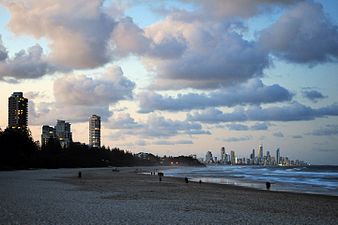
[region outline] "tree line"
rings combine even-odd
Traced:
[[[85,144],[77,142],[71,143],[69,147],[64,149],[62,148],[57,138],[50,138],[46,145],[39,146],[33,139],[29,129],[16,129],[8,128],[3,131],[0,129],[0,170],[46,168],[77,168],[81,167],[134,166],[154,166],[161,165],[166,166],[173,165],[196,166],[200,166],[204,165],[197,160],[191,157],[186,156],[172,157],[161,157],[148,153],[142,155],[136,154],[117,148],[111,148],[103,146],[99,148],[92,148]]]

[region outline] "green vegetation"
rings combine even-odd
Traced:
[[[96,148],[92,148],[84,144],[76,142],[72,143],[68,148],[62,149],[58,139],[50,139],[46,145],[44,145],[40,148],[34,141],[29,130],[12,129],[8,128],[5,130],[0,132],[0,144],[1,148],[0,153],[0,170],[22,169],[37,168],[66,168],[89,167],[124,166],[152,166],[161,165],[168,166],[172,165],[189,166],[200,166],[204,165],[191,157],[182,156],[178,157],[165,157],[161,158],[148,153],[136,154],[116,148],[111,149],[106,147]]]

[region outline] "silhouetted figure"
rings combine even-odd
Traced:
[[[78,178],[81,178],[82,176],[82,172],[80,170],[78,173]]]
[[[163,174],[164,176],[163,172],[158,172],[159,179],[160,183],[162,180]]]
[[[203,183],[201,182],[203,181],[199,180],[199,184]]]
[[[188,183],[189,181],[187,177],[185,177],[185,183]]]
[[[270,190],[271,184],[270,182],[266,182],[266,189],[269,190]]]

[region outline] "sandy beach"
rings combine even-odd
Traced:
[[[119,172],[113,172],[111,167],[102,169],[70,169],[22,171],[0,172],[0,224],[337,224],[338,218],[338,197],[318,195],[288,193],[257,190],[226,185],[189,182],[185,184],[184,179],[165,177],[159,182],[158,176],[142,175],[135,173],[136,168],[119,168]],[[143,168],[143,171],[153,171],[155,168]],[[77,176],[79,170],[83,173],[81,180]]]

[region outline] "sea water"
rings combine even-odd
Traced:
[[[164,170],[165,176],[182,177],[187,177],[193,181],[197,181],[201,180],[203,182],[227,184],[249,187],[259,189],[266,189],[265,182],[271,182],[271,191],[283,191],[318,194],[331,195],[338,196],[338,166],[315,166],[293,167],[275,167],[253,166],[244,166],[219,165],[215,166],[199,167],[187,167]]]

